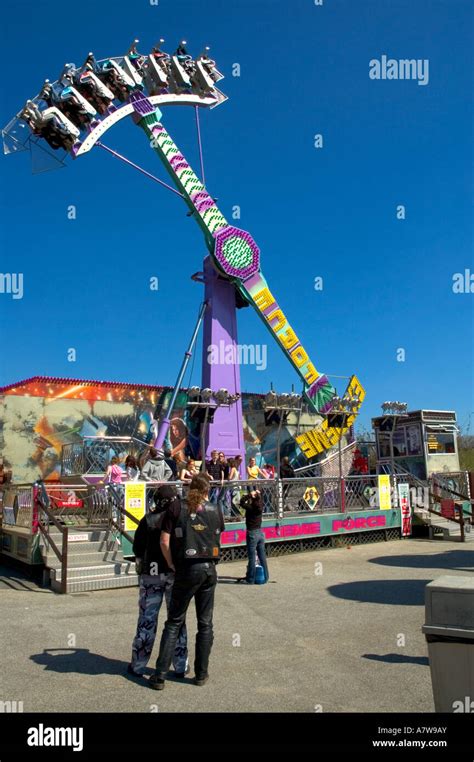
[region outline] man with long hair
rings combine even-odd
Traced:
[[[225,529],[222,513],[219,507],[209,502],[209,479],[204,473],[192,477],[187,499],[175,501],[168,509],[163,521],[160,543],[163,555],[169,568],[176,572],[166,624],[162,635],[155,673],[150,677],[149,684],[154,690],[162,690],[165,686],[165,681],[173,656],[178,635],[191,600],[195,599],[197,626],[194,669],[196,685],[203,686],[208,680],[208,664],[213,641],[213,619],[214,597],[217,580],[216,565],[219,559],[221,534]]]

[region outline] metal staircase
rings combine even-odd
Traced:
[[[415,476],[397,464],[380,464],[380,472],[390,474],[397,481],[406,481],[411,487],[422,491],[426,498],[424,507],[414,506],[414,513],[422,523],[429,528],[429,535],[430,539],[468,542],[474,539],[473,501],[470,494],[467,472],[439,474],[432,474],[428,480],[423,480]],[[453,505],[450,509],[446,507],[446,503]]]
[[[40,547],[53,591],[70,593],[133,586],[139,583],[134,562],[125,560],[117,535],[107,529],[81,529],[74,527],[67,527],[67,536],[66,590],[62,585],[62,563],[52,550],[49,542],[43,536]],[[55,528],[48,533],[58,545],[61,539],[61,531]]]
[[[119,517],[123,510],[123,499],[111,488],[96,490],[84,485],[58,485],[37,483],[35,497],[38,510],[38,527],[40,531],[39,547],[45,566],[45,581],[50,581],[53,590],[63,593],[70,593],[132,586],[140,584],[134,562],[124,558],[121,543],[121,534],[129,536],[123,531]],[[70,487],[66,493],[65,486]]]

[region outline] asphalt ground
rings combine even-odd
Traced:
[[[24,712],[169,712],[434,712],[427,647],[421,629],[424,619],[424,588],[427,583],[443,574],[470,575],[474,569],[474,552],[455,542],[408,539],[269,558],[271,582],[262,586],[245,586],[222,580],[217,587],[214,621],[215,637],[210,666],[210,680],[203,688],[192,684],[193,671],[182,681],[169,679],[163,692],[152,691],[145,681],[126,675],[137,618],[138,588],[60,595],[22,581],[17,572],[0,568],[0,701],[22,701]],[[218,565],[219,576],[237,578],[245,573],[245,561]],[[191,667],[196,626],[193,608],[188,615]],[[149,670],[151,675],[159,644],[158,637]],[[166,617],[162,608],[158,628],[159,635]]]

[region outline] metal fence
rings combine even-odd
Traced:
[[[304,514],[326,514],[361,510],[375,510],[379,508],[377,476],[354,476],[341,480],[337,477],[323,477],[311,476],[303,478],[242,480],[235,482],[211,483],[209,499],[221,507],[226,523],[233,523],[245,520],[245,511],[241,506],[241,499],[251,491],[258,490],[261,496],[263,509],[263,518],[280,517]],[[81,484],[67,484],[46,483],[45,487],[49,500],[49,509],[60,522],[72,526],[106,526],[110,524],[117,501],[124,507],[125,485]],[[4,491],[4,522],[26,527],[33,527],[34,515],[33,485],[14,485]],[[398,506],[397,481],[407,481],[412,489],[420,489],[416,479],[409,476],[393,476],[392,481],[392,505]],[[146,504],[149,508],[160,482],[146,482]],[[176,487],[179,496],[185,498],[189,486],[179,481],[166,483]]]
[[[28,528],[33,526],[34,510],[33,488],[31,484],[14,484],[8,483],[2,491],[2,523],[6,526],[14,526]]]
[[[83,441],[64,445],[62,449],[61,460],[61,472],[63,476],[78,475],[96,473],[105,473],[112,457],[117,457],[123,462],[128,455],[132,455],[138,459],[143,452],[149,447],[142,441],[132,437],[84,437]]]

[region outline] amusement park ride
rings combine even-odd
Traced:
[[[209,254],[204,261],[203,281],[205,285],[204,346],[226,344],[235,347],[237,343],[236,309],[251,304],[301,378],[304,397],[309,409],[321,416],[321,424],[295,439],[308,459],[335,445],[353,423],[366,394],[356,376],[351,376],[343,399],[350,404],[350,413],[340,428],[328,427],[327,414],[336,410],[340,400],[327,375],[318,372],[269,287],[260,269],[260,250],[250,234],[229,224],[204,186],[170,136],[162,122],[162,107],[174,105],[195,107],[200,150],[199,108],[215,108],[228,98],[216,86],[223,77],[206,48],[195,60],[188,54],[184,40],[171,56],[162,50],[163,39],[148,55],[139,54],[136,39],[125,55],[97,61],[91,52],[81,67],[66,63],[59,79],[52,83],[46,80],[38,95],[27,101],[24,107],[2,132],[6,154],[31,148],[43,140],[56,151],[62,149],[76,159],[96,147],[105,149],[120,159],[125,159],[100,142],[108,129],[128,115],[143,130],[176,187],[175,192],[183,198],[202,231]],[[243,452],[242,413],[238,365],[213,365],[208,363],[204,350],[202,386],[212,389],[226,389],[237,400],[234,405],[217,410],[209,434],[208,449],[225,449],[226,453]],[[157,437],[157,444],[163,443],[171,412],[169,405]]]

